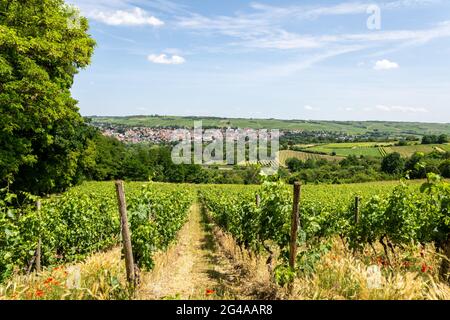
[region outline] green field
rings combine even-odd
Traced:
[[[396,152],[401,154],[404,157],[409,157],[417,152],[430,153],[434,151],[443,152],[450,151],[450,144],[430,145],[422,145],[398,146],[394,146],[394,143],[384,142],[363,142],[361,143],[338,143],[318,145],[306,148],[304,149],[306,150],[319,153],[325,153],[330,155],[334,152],[337,156],[346,157],[352,155],[359,156],[382,157],[388,154]]]
[[[359,121],[318,121],[296,120],[264,119],[221,118],[211,117],[189,117],[167,116],[130,116],[128,117],[92,117],[93,124],[111,124],[127,126],[152,127],[171,127],[176,126],[181,127],[192,128],[195,121],[203,121],[203,127],[220,127],[267,129],[294,130],[315,131],[325,131],[344,132],[348,134],[362,134],[377,131],[391,134],[416,135],[445,133],[450,134],[450,124],[414,123],[403,122]]]
[[[414,153],[419,152],[426,153],[424,154],[430,153],[436,151],[442,152],[443,151],[450,151],[450,146],[447,144],[442,144],[440,145],[424,145],[402,146],[396,146],[388,147],[384,148],[388,154],[396,152],[400,154],[404,157],[409,157],[413,155]]]
[[[331,149],[347,149],[362,148],[366,148],[384,146],[391,146],[395,144],[395,142],[351,142],[347,143],[332,143],[324,145],[326,148]]]
[[[334,143],[330,144],[318,145],[313,147],[307,148],[310,151],[314,151],[314,152],[330,154],[334,153],[338,156],[345,157],[353,155],[358,156],[364,155],[362,156],[378,157],[382,156],[379,148],[381,147],[393,145],[395,143],[383,142],[361,142],[357,143]]]
[[[325,155],[296,151],[284,150],[279,152],[279,161],[280,165],[285,166],[286,166],[286,161],[291,158],[295,158],[300,160],[305,161],[309,159],[316,160],[324,159],[328,161],[340,161],[344,159],[344,157],[334,156]]]

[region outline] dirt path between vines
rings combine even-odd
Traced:
[[[245,273],[241,266],[233,262],[232,257],[226,254],[217,241],[212,225],[207,222],[202,214],[198,204],[194,204],[191,210],[189,220],[179,234],[178,242],[166,252],[155,256],[155,269],[151,272],[142,275],[142,282],[137,297],[139,299],[253,299],[252,295],[244,292],[248,291],[248,285]]]

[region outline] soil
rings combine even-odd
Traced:
[[[177,243],[166,252],[155,257],[155,269],[151,272],[144,274],[138,295],[138,299],[231,299],[248,299],[257,298],[245,293],[247,280],[240,265],[235,263],[230,255],[225,253],[218,243],[214,233],[213,227],[202,213],[198,204],[194,204],[190,212],[189,220],[180,232]]]

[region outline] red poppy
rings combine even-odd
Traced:
[[[54,279],[50,277],[51,278],[46,279],[44,282],[45,285],[47,285],[53,282],[54,280]]]
[[[422,266],[421,270],[423,274],[424,273],[427,272],[428,268],[428,266],[424,263]]]
[[[206,291],[206,295],[211,295],[215,294],[215,291],[213,290],[207,289]]]
[[[44,295],[44,291],[40,290],[37,290],[35,294],[37,298],[38,297],[43,297]]]
[[[408,268],[412,265],[411,264],[409,261],[404,261],[403,263],[403,267]]]
[[[377,257],[377,264],[380,266],[386,266],[387,264],[387,263],[383,258],[379,257]]]

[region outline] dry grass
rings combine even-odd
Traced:
[[[95,254],[82,263],[70,266],[63,266],[56,268],[44,270],[41,274],[32,274],[28,276],[19,275],[15,276],[8,282],[4,285],[0,287],[0,300],[104,300],[127,299],[131,297],[126,287],[125,271],[124,264],[121,259],[121,252],[119,247],[108,252]]]
[[[142,285],[138,290],[137,299],[184,299],[207,300],[224,300],[268,298],[275,287],[272,283],[262,258],[258,258],[245,250],[240,249],[232,238],[213,225],[201,211],[196,204],[191,211],[190,219],[180,232],[178,237],[178,241],[165,252],[158,253],[155,257],[155,268],[150,272],[142,273]]]
[[[439,280],[438,272],[442,257],[436,254],[433,245],[423,248],[410,246],[402,249],[395,250],[395,255],[391,253],[389,260],[382,254],[375,254],[372,248],[367,248],[363,251],[358,253],[350,252],[339,239],[334,240],[332,248],[317,264],[314,273],[307,275],[302,275],[295,280],[292,293],[288,289],[276,285],[266,263],[267,255],[257,256],[237,246],[234,238],[216,226],[212,226],[212,234],[220,249],[226,257],[241,274],[239,282],[234,285],[235,295],[241,299],[255,299],[268,300],[281,299],[304,300],[450,300],[450,287]],[[383,252],[381,245],[374,247],[378,253]]]
[[[347,300],[450,300],[450,287],[438,280],[439,258],[430,247],[423,251],[413,248],[397,253],[397,258],[389,264],[378,257],[369,255],[369,251],[355,255],[344,248],[340,243],[336,241],[331,251],[323,257],[316,267],[314,274],[302,277],[295,281],[294,294],[289,298],[294,299]]]
[[[200,227],[199,215],[194,206],[190,213],[189,220],[179,232],[176,242],[171,245],[165,252],[159,252],[154,255],[154,267],[152,271],[141,273],[142,282],[137,292],[137,299],[142,300],[173,299],[188,299],[195,295],[200,295],[198,287],[204,287],[204,283],[208,281],[207,276],[203,269],[207,268],[207,262],[203,259],[204,253],[201,243],[204,236]]]
[[[194,207],[190,220],[179,234],[179,241],[170,247],[168,251],[159,253],[155,257],[155,267],[153,271],[142,273],[142,282],[135,295],[131,295],[126,286],[125,269],[119,248],[103,253],[96,254],[79,264],[44,270],[40,275],[32,274],[28,276],[15,275],[8,283],[0,287],[0,300],[106,300],[129,299],[167,299],[232,300],[236,299],[253,300],[295,299],[300,300],[450,300],[450,286],[439,281],[438,271],[442,257],[437,255],[432,246],[424,248],[410,246],[390,254],[389,260],[381,254],[376,254],[371,248],[355,253],[348,250],[341,241],[335,240],[330,251],[321,258],[312,274],[302,275],[295,280],[291,295],[287,289],[276,285],[266,263],[267,255],[256,255],[238,246],[233,238],[212,223]],[[383,252],[382,248],[376,247],[378,253]],[[204,294],[209,288],[213,294]]]
[[[236,282],[229,284],[228,290],[233,290],[234,295],[237,299],[248,300],[270,300],[281,299],[285,294],[285,290],[277,286],[272,280],[272,276],[268,268],[266,255],[256,255],[238,246],[232,236],[223,232],[219,227],[213,225],[212,232],[218,245],[219,250],[232,266],[239,276]]]

